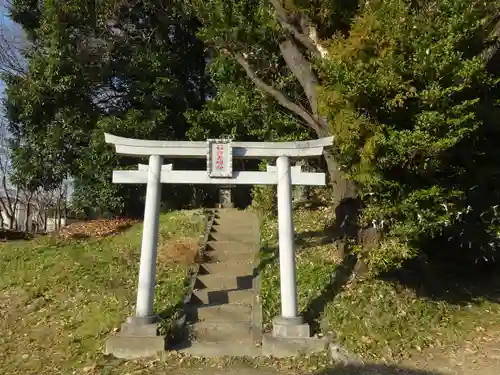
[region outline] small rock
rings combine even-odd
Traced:
[[[25,360],[29,358],[29,355],[27,354],[23,354],[22,357],[23,360]]]
[[[336,344],[333,343],[329,345],[329,352],[331,356],[331,357],[334,361],[346,364],[363,364],[363,361],[351,354],[344,348]]]

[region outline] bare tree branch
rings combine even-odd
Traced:
[[[11,168],[10,151],[10,147],[7,128],[7,124],[5,119],[0,119],[0,177],[1,181],[0,198],[0,204],[9,221],[9,230],[16,226],[16,212],[19,200],[19,190],[16,186],[15,190],[10,182]]]
[[[300,43],[311,53],[315,56],[324,58],[327,54],[326,49],[320,44],[316,29],[304,15],[300,15],[300,23],[301,31],[294,23],[294,19],[284,7],[280,0],[270,0],[275,10],[275,15],[277,20],[283,28],[285,30],[291,33],[296,40]]]
[[[280,0],[270,0],[275,10],[275,14],[276,18],[280,24],[284,29],[292,34],[301,44],[308,49],[308,51],[319,57],[320,56],[320,52],[312,40],[307,35],[303,33],[294,25],[288,12],[282,5]]]
[[[22,31],[14,28],[5,22],[5,15],[0,21],[0,73],[8,73],[17,75],[21,75],[25,74],[25,68],[22,54],[24,41],[21,35]]]
[[[321,130],[318,124],[315,120],[306,110],[294,103],[289,99],[280,91],[266,83],[260,78],[257,75],[243,55],[237,53],[233,55],[236,60],[243,68],[247,74],[247,75],[256,86],[259,89],[265,93],[275,98],[281,105],[297,115],[305,121],[311,128],[317,132]]]
[[[288,38],[279,45],[281,53],[287,65],[301,85],[306,95],[316,123],[318,123],[325,131],[327,128],[327,122],[319,113],[319,106],[318,91],[319,81],[313,70],[312,64],[307,60],[298,48],[295,42],[290,38]]]

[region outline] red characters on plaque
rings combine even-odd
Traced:
[[[216,168],[220,170],[224,169],[224,145],[220,144],[219,143],[216,147],[217,155],[215,166]]]

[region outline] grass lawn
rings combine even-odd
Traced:
[[[0,246],[0,369],[2,374],[73,374],[75,369],[91,368],[104,360],[100,352],[107,336],[119,327],[126,317],[134,313],[142,224],[136,224],[121,234],[101,239],[72,240],[46,236],[27,241],[3,242]],[[186,290],[186,279],[188,268],[197,250],[197,240],[203,229],[203,216],[201,211],[179,211],[161,215],[155,308],[157,312],[168,311],[171,316]]]
[[[462,303],[452,303],[440,298],[429,298],[420,296],[414,289],[394,280],[372,279],[337,289],[335,285],[335,278],[339,273],[341,260],[336,253],[334,247],[324,234],[324,229],[333,219],[333,213],[326,209],[306,210],[295,210],[295,221],[297,252],[297,275],[299,306],[300,310],[316,330],[324,333],[332,332],[337,336],[337,341],[353,352],[357,353],[369,360],[399,361],[425,348],[454,345],[487,328],[495,326],[500,327],[500,304],[479,296]],[[277,256],[277,218],[269,218],[264,221],[261,233],[262,242],[261,265],[263,271],[261,295],[264,313],[265,328],[269,330],[271,317],[279,314],[280,305],[279,294],[279,268]],[[437,276],[446,278],[447,274]]]

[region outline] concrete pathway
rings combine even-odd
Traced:
[[[253,213],[231,209],[218,210],[218,212],[210,234],[204,261],[201,267],[192,298],[187,308],[187,315],[192,324],[190,328],[192,333],[191,346],[180,351],[191,355],[208,357],[221,356],[258,356],[259,352],[252,328],[252,307],[254,299],[253,282],[253,271],[255,255],[259,248],[259,223],[257,218]]]

